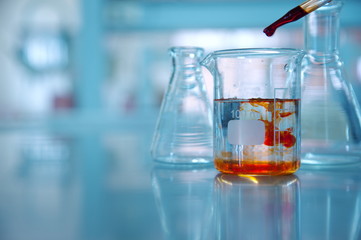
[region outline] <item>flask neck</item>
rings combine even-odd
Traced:
[[[305,49],[310,57],[317,61],[330,61],[338,59],[339,40],[340,28],[340,16],[339,16],[342,6],[342,2],[336,0],[329,3],[315,11],[306,16],[305,21],[304,27],[305,37]]]
[[[172,57],[172,62],[175,69],[179,70],[185,68],[185,69],[198,68],[200,67],[200,62],[201,58],[203,55],[204,51],[202,48],[192,47],[174,47],[169,50],[170,54]]]
[[[171,78],[171,84],[173,87],[172,89],[176,91],[176,89],[192,89],[199,85],[199,81],[200,81],[202,77],[201,66],[200,61],[203,56],[204,51],[202,48],[192,47],[174,47],[169,50],[172,57],[173,72]]]

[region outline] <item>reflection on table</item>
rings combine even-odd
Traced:
[[[40,240],[67,239],[72,240],[145,239],[149,240],[156,239],[174,240],[181,239],[201,240],[254,239],[347,239],[354,240],[361,239],[361,164],[328,169],[303,166],[296,174],[276,177],[237,176],[218,173],[212,165],[198,166],[184,166],[155,164],[149,156],[146,142],[141,134],[134,134],[117,131],[52,131],[39,129],[35,131],[17,131],[1,132],[0,137],[1,148],[0,155],[0,238],[9,240],[35,239]]]

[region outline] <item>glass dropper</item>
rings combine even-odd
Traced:
[[[263,31],[266,35],[270,37],[271,36],[275,33],[276,29],[285,24],[296,21],[297,20],[314,11],[320,7],[332,1],[333,0],[308,0],[287,12],[284,16],[279,19],[264,29]]]

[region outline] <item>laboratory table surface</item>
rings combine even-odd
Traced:
[[[199,166],[195,165],[185,166],[157,164],[149,157],[149,146],[152,126],[139,126],[134,128],[142,131],[126,131],[122,128],[103,128],[95,124],[88,127],[74,123],[70,129],[48,124],[44,126],[24,126],[0,127],[0,240],[7,240],[178,240],[236,240],[281,239],[286,240],[301,239],[310,240],[314,239],[357,240],[361,239],[361,164],[323,168],[302,165],[301,169],[292,175],[274,177],[236,176],[219,173],[212,165]],[[146,133],[144,129],[151,129]]]

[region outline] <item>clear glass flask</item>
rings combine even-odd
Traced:
[[[346,79],[342,61],[339,56],[339,35],[340,31],[339,16],[342,6],[342,1],[333,1],[306,16],[304,28],[305,34],[305,45],[306,55],[304,59],[302,70],[303,87],[301,108],[302,112],[301,122],[302,126],[302,158],[302,164],[332,165],[352,163],[360,160],[361,156],[359,149],[361,138],[361,118],[360,107],[353,89],[351,85]]]
[[[152,143],[151,152],[153,159],[160,162],[188,164],[193,163],[211,163],[213,154],[212,135],[212,112],[203,77],[200,61],[204,54],[204,49],[196,47],[175,47],[168,49],[172,57],[173,70],[168,87],[163,99]]]

